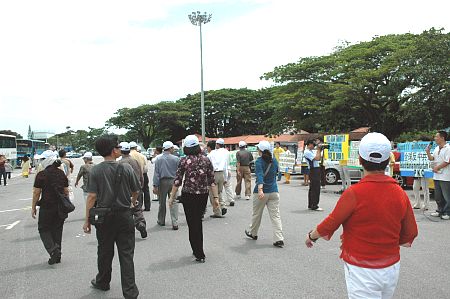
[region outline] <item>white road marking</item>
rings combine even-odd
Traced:
[[[13,223],[6,227],[5,230],[9,230],[13,228],[13,227],[19,223],[21,222],[19,221],[17,221]]]
[[[27,210],[31,209],[31,206],[28,207],[16,209],[4,210],[0,211],[0,213],[9,212],[18,211]]]
[[[19,223],[21,222],[19,221],[17,221],[11,224],[1,225],[0,226],[1,227],[5,227],[5,230],[9,230],[13,228],[13,227]]]
[[[29,201],[33,199],[31,198],[26,198],[24,199],[18,199],[16,200],[23,201]]]

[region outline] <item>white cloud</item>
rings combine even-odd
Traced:
[[[133,107],[145,103],[154,103],[164,99],[174,100],[200,90],[199,49],[199,29],[191,25],[186,15],[193,10],[207,11],[213,14],[212,21],[203,27],[205,78],[205,89],[234,88],[244,87],[259,88],[271,83],[259,80],[259,76],[279,65],[296,61],[301,57],[329,53],[339,40],[357,41],[368,40],[375,35],[411,32],[418,33],[431,27],[450,27],[449,6],[446,1],[386,1],[369,2],[352,0],[340,1],[290,1],[262,0],[232,1],[188,1],[184,0],[164,1],[1,1],[0,6],[0,103],[7,113],[3,115],[0,129],[10,129],[26,134],[29,123],[34,129],[50,129],[59,132],[69,125],[75,130],[101,126],[118,109],[125,106]],[[225,4],[236,12],[220,11]],[[185,8],[187,12],[181,16],[176,13]]]

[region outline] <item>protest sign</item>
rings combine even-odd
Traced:
[[[296,155],[292,153],[283,153],[281,154],[280,155],[279,168],[280,172],[285,173],[293,173],[294,171],[294,167],[296,164]]]
[[[329,144],[329,149],[324,150],[324,158],[330,160],[335,161],[348,160],[349,148],[349,134],[341,134],[339,135],[325,135],[324,139],[325,143]]]
[[[418,142],[414,142],[398,143],[398,150],[401,154],[400,163],[400,172],[401,176],[410,177],[418,177],[433,178],[433,172],[431,168],[431,163],[428,159],[427,155],[425,151],[426,147],[431,143],[429,142],[420,141]],[[436,145],[435,146],[434,142],[432,147],[431,152],[433,151]]]
[[[347,166],[351,168],[362,168],[359,162],[359,149],[360,141],[351,141],[350,143],[349,152],[349,156],[347,162]]]

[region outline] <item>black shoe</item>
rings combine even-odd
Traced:
[[[59,249],[55,249],[50,255],[50,259],[48,260],[48,264],[51,265],[62,262],[61,261],[61,253]]]
[[[147,238],[148,235],[145,227],[143,226],[142,226],[137,230],[140,232],[141,236],[143,239]]]
[[[104,291],[106,291],[110,290],[110,286],[109,284],[104,286],[101,285],[96,282],[96,279],[92,279],[91,282],[91,286],[92,284],[93,288]]]
[[[229,202],[231,203],[228,205],[233,206],[235,205],[235,202]]]
[[[174,230],[178,230],[179,229],[178,225],[173,225],[172,229]]]
[[[205,263],[205,258],[196,258],[195,261],[201,263]]]
[[[157,223],[159,226],[164,226],[166,225],[160,222],[158,220]]]
[[[150,211],[150,208],[146,209],[143,210],[145,211]]]
[[[281,248],[283,248],[284,244],[284,242],[282,241],[278,241],[272,244],[275,246]]]
[[[256,236],[254,236],[250,234],[250,231],[249,233],[246,229],[245,232],[246,236],[254,240],[256,240],[259,238]]]
[[[227,209],[226,208],[222,208],[221,213],[222,211],[222,215],[225,215],[227,213]]]
[[[217,215],[214,214],[209,216],[212,218],[225,218],[221,215]]]

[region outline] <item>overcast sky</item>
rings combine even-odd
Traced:
[[[192,11],[212,12],[212,21],[203,27],[204,73],[204,90],[246,87],[256,89],[272,84],[258,78],[278,65],[297,61],[301,57],[329,54],[339,42],[345,40],[352,43],[369,40],[374,36],[395,33],[419,33],[432,27],[450,29],[450,0],[384,0],[372,1],[350,0],[320,0],[316,1],[286,0],[207,0],[85,1],[35,1],[0,0],[0,129],[10,129],[26,136],[29,124],[35,130],[50,130],[60,134],[68,125],[74,130],[100,127],[120,108],[177,99],[200,91],[200,68],[199,29],[191,24],[187,16]]]

